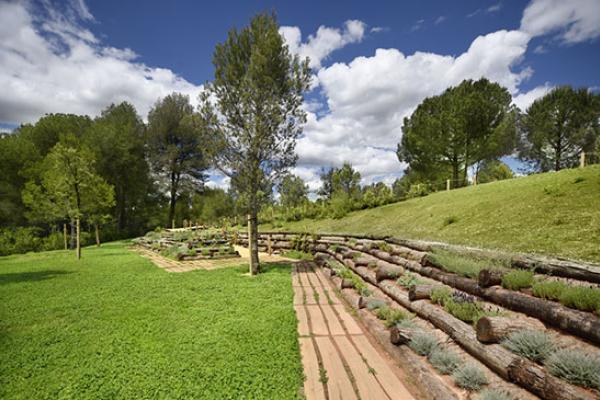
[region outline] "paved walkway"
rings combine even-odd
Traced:
[[[304,388],[307,400],[320,399],[336,400],[340,399],[347,400],[358,399],[364,400],[401,399],[414,399],[395,372],[397,368],[386,354],[382,353],[370,342],[365,333],[335,294],[330,283],[320,270],[314,271],[305,263],[297,263],[293,270],[294,305],[299,323],[298,328],[302,360],[306,378]]]
[[[169,272],[187,272],[200,269],[209,270],[226,267],[239,265],[248,263],[249,259],[249,250],[240,246],[233,246],[237,250],[241,257],[237,257],[212,260],[201,260],[179,261],[164,257],[158,253],[142,247],[132,247],[134,251],[153,262],[157,266]],[[275,262],[290,261],[289,259],[275,255],[270,256],[265,253],[260,253],[260,262]]]

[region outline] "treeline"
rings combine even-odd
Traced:
[[[245,223],[249,200],[260,206],[259,222],[276,224],[307,218],[340,218],[352,211],[379,206],[445,189],[509,178],[513,176],[511,169],[499,160],[508,155],[517,157],[529,165],[531,171],[559,170],[579,165],[582,153],[587,153],[587,162],[596,162],[600,151],[599,128],[600,98],[586,89],[559,87],[537,100],[524,112],[515,107],[507,89],[485,79],[465,81],[439,95],[424,100],[404,123],[402,140],[397,149],[398,160],[409,164],[403,175],[390,186],[380,182],[361,186],[361,175],[349,163],[323,171],[317,200],[310,200],[308,186],[299,177],[288,174],[275,181],[265,179],[255,185],[258,191],[254,200],[248,198],[240,183],[242,177],[234,175],[229,191],[206,187],[207,173],[228,150],[208,133],[210,118],[192,106],[188,97],[175,93],[157,101],[144,123],[133,106],[128,103],[108,106],[97,118],[63,114],[46,115],[34,124],[26,124],[0,138],[0,254],[76,246],[77,226],[81,226],[80,241],[84,244],[136,236],[158,227],[180,226],[192,222],[225,225]]]

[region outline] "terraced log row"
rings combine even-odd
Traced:
[[[571,309],[556,303],[497,286],[482,287],[477,280],[466,278],[444,270],[442,265],[436,265],[428,255],[429,249],[426,244],[386,239],[387,246],[372,246],[373,238],[362,239],[355,237],[328,235],[324,236],[313,236],[277,233],[260,236],[259,246],[268,251],[286,250],[300,247],[315,254],[320,265],[327,266],[329,261],[336,261],[353,271],[355,275],[377,289],[396,304],[412,312],[446,334],[455,343],[507,382],[513,382],[544,399],[598,399],[596,392],[572,385],[552,375],[542,366],[513,353],[496,343],[511,332],[521,329],[545,329],[540,321],[598,344],[600,340],[600,320],[595,314]],[[450,287],[515,312],[510,318],[494,317],[481,318],[476,329],[428,301],[434,288],[440,286]],[[431,284],[412,286],[409,291],[395,281],[408,271],[429,280]],[[574,270],[585,271],[586,281],[592,281],[597,271],[593,268],[586,270],[565,262],[571,278]],[[395,327],[392,331],[392,339],[399,344],[411,339],[407,333]],[[340,289],[355,286],[353,281],[339,277]],[[358,308],[365,300],[360,297],[357,301]],[[243,245],[245,237],[240,233],[240,240]],[[538,274],[544,268],[537,266]],[[553,270],[552,275],[561,275]]]

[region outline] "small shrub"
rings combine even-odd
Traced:
[[[378,308],[377,308],[375,313],[378,318],[385,321],[386,327],[391,327],[395,325],[400,321],[408,318],[408,315],[404,312],[402,310],[394,309],[384,304]]]
[[[444,305],[448,300],[452,298],[452,290],[447,287],[443,286],[442,287],[436,288],[431,292],[430,298],[432,302],[437,304]]]
[[[433,350],[439,346],[438,340],[433,334],[425,332],[417,332],[412,337],[408,344],[410,348],[418,354],[424,356],[428,356]]]
[[[507,392],[496,389],[485,389],[478,395],[477,400],[512,400],[512,396],[508,393]]]
[[[426,282],[421,279],[420,279],[415,275],[411,273],[407,272],[406,272],[397,280],[397,284],[406,288],[416,285]]]
[[[444,307],[447,311],[455,317],[465,322],[471,323],[475,323],[480,318],[485,315],[487,315],[484,310],[483,311],[478,303],[465,302],[445,301]]]
[[[600,304],[600,290],[592,287],[582,286],[567,286],[561,294],[559,299],[560,303],[568,307],[584,311],[595,311]]]
[[[506,348],[514,353],[518,354],[535,362],[540,362],[547,358],[555,348],[555,346],[549,335],[542,331],[530,330],[522,330],[520,331],[512,332],[501,344]]]
[[[560,281],[541,280],[533,283],[532,288],[533,294],[534,296],[549,300],[558,300],[565,289],[566,288],[566,284]]]
[[[447,250],[440,249],[436,249],[429,256],[436,264],[441,265],[443,269],[466,277],[475,278],[477,277],[481,269],[484,269],[496,266],[496,261],[474,257],[462,254],[458,254]]]
[[[574,185],[575,184],[580,183],[586,180],[585,179],[585,178],[581,176],[579,176],[577,177],[573,180]]]
[[[550,373],[571,383],[586,387],[595,388],[600,390],[600,357],[574,349],[561,349],[549,356],[545,364]]]
[[[367,309],[371,311],[378,309],[386,305],[386,303],[382,300],[378,299],[374,299],[367,302]]]
[[[502,277],[502,286],[507,289],[514,290],[519,290],[523,288],[527,288],[532,286],[533,282],[533,271],[523,270],[514,270],[509,272]]]
[[[468,363],[456,369],[452,375],[456,385],[462,388],[475,391],[480,389],[485,385],[487,385],[488,381],[486,376],[482,369],[480,369],[476,364]]]
[[[462,360],[459,355],[455,352],[441,347],[437,347],[431,351],[428,358],[433,367],[439,372],[444,375],[451,374],[460,364]]]

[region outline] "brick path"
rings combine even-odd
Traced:
[[[395,372],[397,368],[386,354],[378,350],[369,340],[365,333],[338,298],[326,277],[319,270],[314,271],[305,263],[296,263],[293,270],[294,305],[299,323],[298,330],[303,365],[306,378],[304,388],[307,400],[320,399],[366,400],[373,399],[414,399]]]

